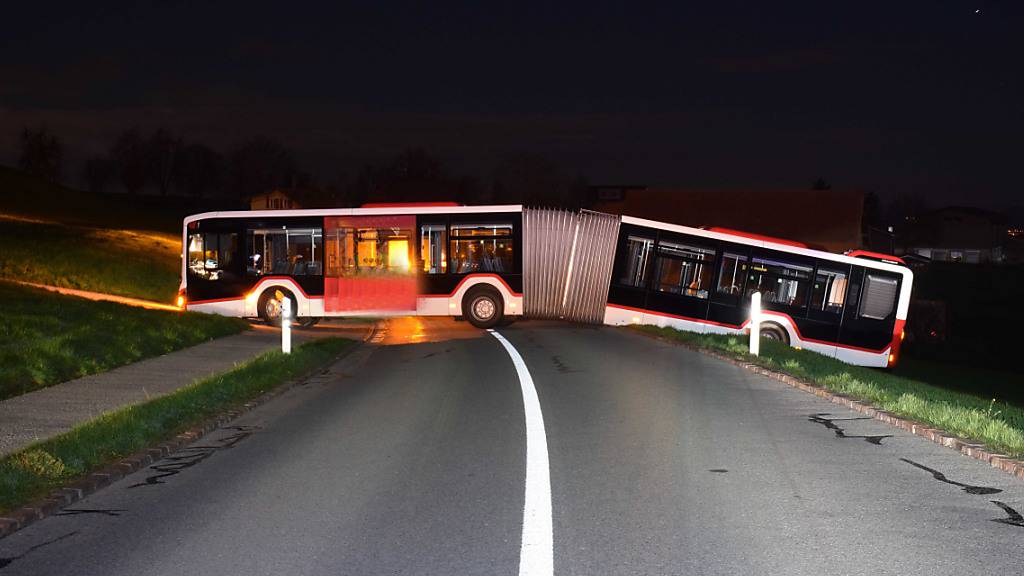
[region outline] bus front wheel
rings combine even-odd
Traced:
[[[288,291],[280,288],[271,288],[263,292],[258,301],[258,312],[261,319],[266,323],[275,326],[281,326],[283,308],[282,303],[285,297],[291,300],[291,308],[293,317],[297,308],[297,302],[293,295]]]
[[[462,299],[463,316],[475,327],[483,329],[488,329],[496,326],[502,321],[504,305],[502,297],[498,291],[490,287],[481,287],[470,290]]]

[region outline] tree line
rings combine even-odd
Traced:
[[[261,136],[242,141],[223,153],[161,126],[147,133],[132,127],[119,134],[103,153],[87,158],[80,176],[85,188],[94,193],[120,192],[135,195],[146,193],[204,198],[214,197],[239,201],[276,189],[285,189],[296,200],[306,207],[353,206],[368,202],[453,200],[468,203],[509,203],[577,207],[584,201],[588,183],[582,176],[574,176],[541,155],[520,152],[505,155],[484,178],[455,175],[439,157],[422,148],[408,148],[383,161],[367,162],[352,170],[339,169],[330,180],[323,183],[301,169],[294,153],[279,141]],[[64,147],[60,139],[46,128],[24,128],[18,135],[19,168],[53,183],[66,179]]]

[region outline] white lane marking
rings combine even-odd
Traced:
[[[537,393],[531,376],[521,356],[511,343],[497,332],[489,329],[490,333],[499,341],[509,354],[516,369],[521,386],[524,405],[527,437],[527,457],[523,527],[519,571],[519,576],[551,576],[553,572],[553,538],[549,459],[542,413]]]

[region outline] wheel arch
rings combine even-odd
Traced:
[[[264,293],[275,288],[285,290],[293,296],[297,309],[293,312],[297,316],[306,316],[310,314],[309,297],[297,282],[290,278],[284,277],[280,278],[263,278],[247,294],[245,300],[245,308],[246,316],[253,317],[259,317],[258,307],[260,299]]]
[[[496,290],[503,300],[503,315],[509,316],[522,314],[522,295],[514,292],[498,275],[480,275],[478,276],[468,276],[463,280],[449,299],[450,309],[461,314],[464,298],[474,289],[478,290],[483,286]]]

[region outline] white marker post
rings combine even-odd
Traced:
[[[291,304],[291,298],[285,297],[281,300],[282,326],[282,352],[286,354],[291,354],[291,319],[292,315]]]
[[[761,296],[760,292],[754,292],[751,297],[750,316],[750,338],[749,349],[751,355],[759,356],[760,329],[761,313]]]

